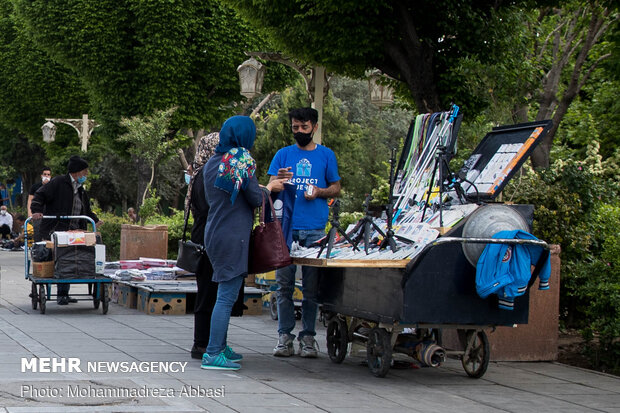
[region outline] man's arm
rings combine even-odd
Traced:
[[[32,201],[34,197],[35,196],[30,194],[28,195],[27,210],[28,216],[32,216],[31,205]]]
[[[309,196],[305,191],[304,196],[308,201],[317,198],[317,197],[322,198],[331,198],[339,196],[341,191],[341,186],[340,181],[336,181],[329,184],[328,188],[320,188],[313,185],[314,189],[312,195]]]

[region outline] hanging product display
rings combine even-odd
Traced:
[[[425,246],[463,221],[479,207],[481,202],[493,200],[501,191],[546,134],[551,125],[549,120],[494,128],[481,142],[456,175],[450,171],[449,164],[457,149],[457,136],[462,117],[458,106],[453,105],[449,111],[418,115],[411,124],[397,165],[393,152],[391,156],[390,187],[389,199],[382,218],[371,217],[368,213],[369,197],[364,203],[367,215],[356,224],[352,224],[346,231],[346,237],[330,237],[311,249],[292,244],[291,256],[298,258],[312,258],[344,260],[410,260],[423,250]],[[337,211],[332,211],[332,224],[338,223]],[[356,248],[363,241],[364,249]]]

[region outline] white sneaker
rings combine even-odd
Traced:
[[[306,358],[314,358],[318,357],[318,344],[313,336],[307,335],[299,339],[299,356]]]
[[[273,355],[279,357],[289,357],[295,354],[294,350],[294,346],[293,342],[294,336],[287,334],[280,334],[277,344],[273,351]]]

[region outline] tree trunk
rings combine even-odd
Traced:
[[[552,116],[553,124],[543,141],[536,149],[532,156],[532,163],[534,167],[548,167],[550,162],[549,157],[555,135],[570,106],[581,90],[592,72],[600,62],[608,58],[610,54],[599,56],[587,69],[584,67],[591,50],[608,28],[611,23],[609,17],[610,13],[609,9],[601,9],[595,5],[590,8],[590,19],[586,29],[580,33],[575,29],[582,12],[578,9],[567,24],[568,29],[565,38],[561,38],[558,30],[555,35],[554,46],[554,62],[548,73],[540,102],[540,108],[535,120],[544,120]],[[575,55],[574,61],[568,82],[560,98],[557,96],[559,88],[560,77],[569,64],[571,56]]]
[[[143,161],[133,155],[132,156],[136,169],[136,173],[138,181],[136,188],[136,203],[140,202],[145,191],[147,186],[147,182],[149,181],[151,173],[150,167]],[[141,202],[137,207],[138,211],[141,206]]]
[[[395,19],[401,20],[399,41],[386,42],[384,46],[386,54],[390,59],[387,63],[377,66],[382,72],[394,78],[404,81],[411,92],[419,113],[441,111],[440,101],[435,82],[433,66],[433,48],[423,40],[419,38],[414,26],[413,19],[405,4],[399,3],[396,9]]]

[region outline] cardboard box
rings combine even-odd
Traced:
[[[245,285],[251,287],[256,287],[257,285],[255,281],[255,274],[249,274],[245,279]]]
[[[105,288],[107,288],[106,295],[111,303],[118,303],[119,299],[120,291],[120,285],[115,282],[111,282],[113,283],[109,283],[105,284]]]
[[[46,261],[44,262],[32,262],[33,268],[33,274],[35,277],[48,278],[52,278],[54,275],[54,261]]]
[[[246,310],[244,310],[244,315],[258,315],[262,314],[263,304],[262,297],[263,293],[261,289],[250,287],[244,287],[244,304],[249,308]]]
[[[262,315],[263,305],[262,297],[256,297],[250,296],[251,297],[245,297],[244,304],[249,308],[242,313],[245,315]]]
[[[175,315],[186,314],[187,301],[185,293],[164,293],[152,292],[140,289],[138,292],[138,298],[137,309],[150,315],[158,315],[162,314]]]
[[[120,260],[134,260],[140,257],[149,257],[163,259],[167,259],[168,247],[168,229],[166,225],[148,226],[143,226],[123,224],[121,228],[120,253]]]
[[[70,231],[60,232],[58,231],[53,234],[56,241],[56,246],[61,247],[73,245],[79,245],[94,246],[96,243],[96,236],[94,232],[74,231]]]
[[[96,246],[95,244],[95,272],[98,274],[103,274],[104,270],[105,262],[105,253],[106,255],[105,245],[101,244],[97,244]]]
[[[118,300],[118,304],[128,308],[133,308],[133,309],[137,308],[138,299],[137,294],[137,287],[132,287],[128,285],[120,284],[119,287]]]

